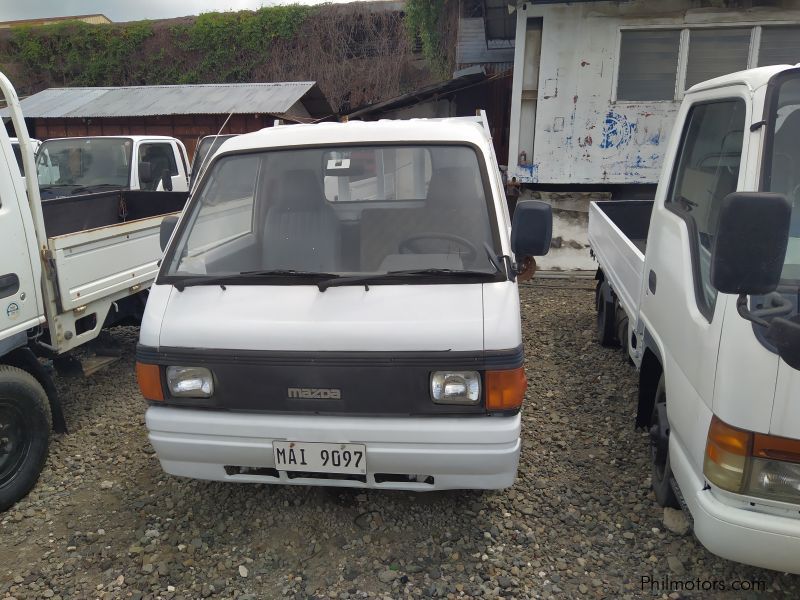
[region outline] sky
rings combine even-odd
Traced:
[[[333,2],[344,2],[349,0],[216,0],[57,0],[0,0],[0,21],[101,13],[113,21],[124,21],[167,18],[198,14],[202,12],[253,9],[266,5],[299,3],[304,4],[318,4],[324,1]]]

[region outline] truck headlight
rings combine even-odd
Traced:
[[[212,396],[213,392],[213,378],[209,369],[200,367],[171,366],[166,369],[167,382],[170,393],[173,397],[208,398]]]
[[[437,371],[432,373],[430,379],[431,395],[433,402],[441,404],[462,404],[469,405],[478,403],[480,399],[481,385],[481,377],[477,371]]]
[[[752,495],[785,502],[796,503],[800,500],[800,464],[756,458],[752,460],[749,481],[746,492]]]

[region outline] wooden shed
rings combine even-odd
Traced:
[[[276,119],[292,122],[310,122],[333,117],[332,109],[315,82],[174,85],[84,88],[50,88],[23,99],[21,103],[31,135],[40,139],[93,135],[167,135],[181,139],[192,156],[198,139],[202,136],[219,133],[245,133],[272,126]]]

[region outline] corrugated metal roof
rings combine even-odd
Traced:
[[[292,106],[310,93],[308,110],[313,116],[331,111],[329,106],[314,82],[284,82],[278,83],[209,84],[83,88],[50,88],[21,100],[22,112],[29,118],[88,118],[199,114],[259,113],[278,114],[287,113]],[[4,108],[0,116],[7,116]]]
[[[450,80],[426,86],[400,96],[364,106],[349,114],[348,118],[362,118],[415,104],[436,96],[444,96],[483,82],[486,78],[485,70],[480,66],[472,66],[456,73],[457,76]]]

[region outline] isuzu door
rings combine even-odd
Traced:
[[[725,306],[710,283],[710,258],[720,203],[728,194],[737,190],[749,111],[746,90],[742,87],[696,94],[697,101],[683,108],[678,120],[685,123],[675,150],[672,170],[661,183],[659,190],[667,189],[665,196],[657,199],[654,210],[661,213],[657,220],[654,215],[648,237],[641,312],[648,330],[659,332],[665,371],[668,375],[666,382],[667,410],[672,435],[679,435],[684,446],[691,446],[693,440],[704,439],[705,431],[696,435],[704,425],[697,417],[699,405],[704,402],[710,409],[714,391],[716,365]],[[704,447],[686,447],[691,457],[701,465]]]

